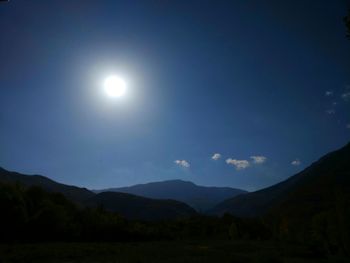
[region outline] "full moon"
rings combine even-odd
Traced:
[[[104,82],[104,90],[108,96],[114,98],[121,97],[124,95],[125,95],[127,87],[126,83],[123,79],[118,76],[113,75],[106,78]]]

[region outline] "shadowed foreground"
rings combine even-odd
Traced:
[[[35,262],[58,262],[62,263],[75,262],[93,263],[104,262],[132,263],[153,262],[189,262],[193,263],[198,262],[218,262],[222,263],[229,262],[264,262],[268,263],[281,262],[348,262],[344,259],[339,257],[328,258],[316,256],[304,248],[295,246],[282,246],[268,242],[234,241],[178,241],[176,242],[149,242],[127,243],[66,243],[32,244],[0,245],[0,263],[15,262],[24,262],[28,263]]]
[[[350,143],[340,150],[330,153],[293,178],[297,179],[284,195],[278,198],[279,202],[268,207],[268,212],[265,216],[250,218],[239,218],[226,213],[222,217],[207,216],[196,213],[192,216],[163,220],[130,220],[115,212],[110,208],[105,209],[103,204],[116,204],[108,199],[96,207],[84,206],[68,199],[63,194],[48,191],[39,186],[30,186],[6,181],[0,184],[0,211],[4,211],[0,217],[0,243],[0,263],[11,262],[171,262],[338,262],[349,262],[350,250],[350,182],[349,177]],[[183,210],[177,209],[175,214],[180,215]],[[155,202],[151,200],[153,212]],[[144,206],[138,205],[136,211]],[[157,218],[163,217],[161,212]]]

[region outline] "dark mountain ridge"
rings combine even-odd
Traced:
[[[101,192],[118,192],[127,193],[150,198],[161,199],[174,199],[186,203],[199,211],[206,211],[222,201],[228,198],[234,197],[238,195],[247,193],[246,191],[227,187],[213,187],[199,186],[189,181],[177,180],[167,180],[169,181],[154,182],[143,184],[139,184],[127,187],[112,188],[101,190],[95,190],[94,192],[100,193]]]
[[[313,197],[316,201],[316,199],[322,200],[321,196],[326,194],[327,188],[335,188],[339,187],[346,188],[350,185],[350,143],[344,147],[336,151],[330,153],[321,158],[306,169],[282,182],[267,188],[254,192],[228,199],[214,207],[209,214],[222,215],[225,213],[230,213],[237,216],[244,217],[254,217],[264,215],[271,211],[283,206],[285,203],[290,202],[289,198],[308,185],[308,189],[314,185],[314,189],[318,189],[318,195]],[[320,181],[327,181],[326,185],[320,185]]]
[[[155,199],[147,198],[131,194],[115,192],[102,192],[89,199],[86,203],[90,206],[98,207],[102,205],[107,211],[118,211],[121,215],[127,214],[129,219],[150,220],[156,220],[160,219],[162,220],[178,218],[184,218],[196,215],[196,213],[194,209],[186,204],[175,200]]]
[[[26,175],[15,172],[8,171],[0,167],[0,182],[11,183],[20,183],[25,186],[39,186],[47,191],[52,192],[58,192],[63,194],[69,199],[74,202],[81,203],[86,200],[94,196],[95,194],[86,188],[82,188],[74,186],[62,184],[54,181],[46,177],[39,175]]]
[[[187,217],[196,214],[195,210],[184,203],[173,200],[159,200],[136,196],[131,194],[121,193],[103,193],[97,194],[87,189],[58,183],[46,177],[39,175],[26,175],[15,172],[10,172],[0,167],[0,182],[3,183],[14,184],[18,183],[27,187],[38,186],[49,192],[55,192],[63,194],[68,199],[82,206],[101,206],[110,211],[116,212],[125,217],[130,219],[151,220],[158,220]]]

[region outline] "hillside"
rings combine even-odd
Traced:
[[[174,200],[158,200],[122,193],[106,193],[96,194],[84,188],[62,184],[40,175],[26,175],[8,171],[0,167],[0,183],[5,183],[14,184],[18,183],[27,187],[34,186],[38,186],[49,192],[56,193],[60,193],[70,200],[83,206],[102,206],[109,211],[116,212],[126,218],[149,220],[156,220],[178,218],[194,215],[195,212],[192,208],[185,204]]]
[[[15,172],[11,172],[4,169],[0,167],[0,182],[9,183],[19,183],[26,186],[39,186],[46,190],[45,191],[62,193],[66,197],[71,200],[75,202],[81,203],[86,200],[94,196],[94,193],[85,188],[81,188],[74,186],[67,185],[56,182],[46,177],[39,175],[26,175]]]
[[[102,192],[89,199],[86,204],[90,206],[97,207],[101,206],[108,211],[116,212],[124,216],[129,219],[146,220],[160,220],[180,218],[184,218],[196,215],[196,211],[189,206],[181,202],[173,200],[160,200],[147,198],[125,193],[111,192]]]
[[[211,214],[220,215],[227,213],[242,217],[252,217],[264,215],[269,212],[287,210],[297,202],[299,208],[307,202],[313,202],[313,209],[319,209],[327,204],[330,198],[333,198],[335,191],[348,192],[350,184],[350,144],[348,144],[339,150],[333,152],[326,155],[306,169],[299,173],[280,183],[264,189],[226,200],[219,204],[210,211]]]
[[[222,201],[228,198],[234,197],[238,195],[247,193],[246,191],[227,187],[211,187],[199,186],[191,182],[179,180],[168,180],[170,181],[155,182],[144,184],[140,184],[128,187],[116,188],[94,191],[97,192],[102,192],[106,191],[113,192],[119,192],[132,194],[150,198],[161,199],[174,199],[185,203],[196,209],[198,211],[206,211]]]

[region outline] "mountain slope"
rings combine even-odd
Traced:
[[[26,186],[39,186],[47,191],[52,192],[57,192],[61,193],[71,200],[80,203],[94,196],[94,193],[90,191],[85,188],[81,188],[74,186],[67,185],[56,182],[46,177],[39,175],[25,175],[15,172],[11,172],[4,169],[0,167],[0,182],[11,183],[20,183]]]
[[[158,200],[122,193],[106,193],[96,194],[84,188],[80,188],[75,186],[71,186],[58,183],[46,177],[38,175],[25,175],[0,168],[0,183],[8,183],[10,184],[19,183],[25,186],[38,186],[49,192],[55,192],[62,193],[67,198],[74,202],[84,206],[102,206],[109,211],[116,212],[127,218],[145,220],[155,220],[170,219],[186,217],[196,214],[195,210],[183,203],[173,200]]]
[[[195,210],[186,204],[173,200],[160,200],[147,198],[125,193],[111,192],[102,192],[89,199],[86,203],[87,205],[96,207],[103,206],[105,210],[116,212],[124,216],[129,219],[148,220],[159,220],[181,218],[192,216],[196,214]]]
[[[345,145],[347,146],[326,155],[301,172],[278,184],[272,186],[255,192],[239,196],[224,201],[213,208],[210,212],[211,214],[220,215],[227,213],[242,217],[252,217],[264,215],[268,213],[275,213],[278,211],[287,210],[287,207],[295,206],[297,202],[299,208],[308,200],[313,202],[313,209],[318,209],[326,204],[327,198],[329,198],[330,192],[334,192],[337,189],[349,190],[350,182],[350,144]]]
[[[96,192],[102,192],[106,191],[111,192],[119,192],[132,194],[150,198],[163,199],[174,199],[185,203],[200,211],[205,211],[224,200],[231,197],[246,193],[246,191],[227,187],[207,187],[195,185],[194,183],[180,180],[169,180],[169,181],[146,183],[148,184],[140,184],[128,187],[117,188],[95,191]]]

